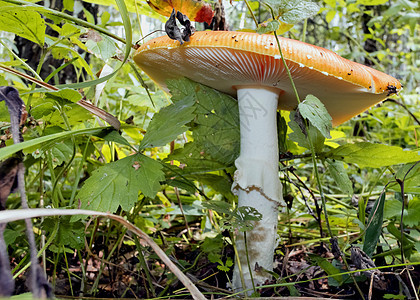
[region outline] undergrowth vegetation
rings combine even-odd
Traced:
[[[170,95],[165,94],[130,60],[137,43],[160,34],[166,19],[154,11],[143,1],[119,0],[59,1],[56,7],[19,0],[0,0],[0,86],[15,86],[26,106],[28,117],[21,126],[24,142],[13,144],[9,111],[4,101],[0,102],[0,161],[22,152],[25,169],[26,196],[30,208],[87,209],[121,216],[153,239],[180,270],[208,297],[239,296],[228,289],[234,262],[235,234],[252,226],[253,217],[236,208],[236,197],[231,190],[236,159],[239,154],[239,111],[234,98],[185,78],[169,81]],[[304,0],[282,1],[224,1],[226,19],[231,30],[247,30],[272,31],[278,29],[279,34],[333,50],[345,58],[365,64],[396,77],[405,86],[402,91],[342,125],[332,128],[328,139],[313,125],[305,135],[293,119],[293,112],[278,111],[278,124],[280,155],[279,167],[286,207],[281,208],[278,226],[279,244],[276,250],[274,279],[254,291],[254,295],[334,297],[353,299],[418,299],[420,276],[420,157],[419,153],[420,115],[420,57],[420,6],[415,0],[330,0],[316,1],[316,10]],[[70,216],[49,216],[32,220],[42,266],[57,296],[164,298],[190,296],[180,279],[161,259],[143,238],[121,221],[78,215]],[[15,295],[27,292],[26,282],[31,254],[22,220],[7,223],[4,236],[16,284]],[[19,192],[8,196],[6,210],[10,216],[21,207]],[[316,171],[311,153],[311,143],[316,157]],[[278,8],[273,22],[270,7]],[[196,23],[198,31],[205,28]]]

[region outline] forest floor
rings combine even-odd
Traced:
[[[82,296],[88,298],[120,298],[147,299],[159,297],[163,299],[189,299],[189,294],[182,284],[158,259],[154,253],[144,252],[148,272],[144,272],[135,246],[122,243],[117,251],[108,262],[103,258],[108,256],[108,250],[104,245],[94,246],[91,252],[81,251],[82,257],[89,257],[82,267],[77,255],[67,254],[68,267],[56,271],[57,277],[51,277],[53,264],[47,266],[47,272],[54,287],[54,292],[57,298],[78,298]],[[280,297],[285,296],[304,297],[342,299],[416,299],[407,274],[402,268],[398,270],[382,269],[376,271],[355,273],[352,277],[345,275],[338,277],[328,277],[327,272],[334,272],[328,266],[333,265],[345,272],[346,268],[341,258],[334,260],[334,255],[325,245],[308,248],[302,246],[290,248],[285,247],[279,251],[283,255],[276,255],[274,272],[279,275],[265,284],[269,285],[278,284],[278,286],[259,289],[260,297]],[[212,263],[198,246],[190,243],[174,243],[167,254],[201,290],[206,297],[214,299],[228,297],[233,293],[227,286],[231,271],[226,272],[219,270],[218,263]],[[420,280],[420,268],[410,268],[411,279],[417,287]],[[24,277],[18,277],[16,293],[22,293],[27,291]],[[223,249],[222,259],[225,263],[229,258],[233,260],[233,248],[227,247]],[[347,261],[351,270],[357,269],[349,257]],[[384,261],[376,260],[376,265],[383,265]]]

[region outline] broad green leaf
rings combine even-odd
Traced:
[[[302,0],[266,0],[262,1],[270,5],[274,9],[274,13],[279,16],[279,20],[289,24],[295,24],[301,21],[314,15],[319,11],[319,7],[314,3],[310,1]]]
[[[82,96],[78,91],[66,88],[63,89],[55,92],[50,92],[46,93],[46,100],[51,99],[56,101],[63,105],[70,102],[74,103],[78,101],[82,98]]]
[[[179,171],[183,174],[196,174],[220,170],[226,168],[225,164],[216,160],[206,152],[204,150],[199,144],[194,142],[186,143],[183,148],[176,149],[174,152],[165,159],[165,162],[175,160],[180,162]]]
[[[56,233],[55,240],[58,245],[62,245],[71,247],[75,249],[81,249],[84,245],[85,228],[85,224],[81,221],[71,222],[70,217],[64,216],[60,218],[47,218],[43,221],[42,226],[43,229],[50,233],[53,233],[58,222],[58,231],[54,233]]]
[[[298,107],[300,114],[306,119],[315,127],[318,129],[325,138],[331,138],[330,131],[332,128],[332,119],[324,105],[319,99],[312,95],[307,95],[304,101],[299,104]]]
[[[290,113],[290,120],[288,124],[290,128],[291,128],[293,132],[289,134],[289,139],[297,143],[298,145],[307,149],[311,148],[309,143],[308,138],[310,138],[315,149],[315,152],[321,152],[324,146],[325,137],[321,133],[319,130],[310,124],[306,128],[308,133],[308,137],[303,133],[300,127],[294,120],[295,111]]]
[[[420,217],[420,199],[417,197],[415,197],[409,201],[408,206],[404,209],[403,220],[403,224],[410,226],[418,226],[420,222],[419,215]],[[402,202],[395,199],[393,199],[386,202],[385,204],[384,217],[388,219],[395,217],[397,220],[400,220],[402,209]]]
[[[44,45],[46,25],[45,26],[45,21],[38,12],[32,11],[27,11],[23,10],[19,7],[14,6],[10,6],[5,10],[0,10],[0,30],[10,32],[29,40],[42,46]]]
[[[363,251],[370,257],[372,257],[377,245],[380,236],[382,232],[383,217],[385,198],[385,193],[382,193],[375,202],[373,206],[370,214],[368,219],[363,248]]]
[[[85,182],[78,195],[81,202],[81,207],[104,212],[115,212],[120,205],[124,211],[130,210],[138,199],[138,194],[140,190],[146,197],[154,198],[160,187],[160,181],[164,181],[164,174],[162,171],[162,165],[158,162],[141,154],[136,154],[122,159],[115,162],[109,163],[95,170],[89,179]]]
[[[53,102],[49,101],[45,101],[47,102],[42,102],[38,104],[35,104],[30,111],[31,115],[36,119],[41,119],[41,118],[50,114],[56,110],[56,109]]]
[[[69,103],[64,106],[63,109],[67,118],[68,122],[71,126],[81,126],[84,122],[88,120],[92,120],[92,116],[90,112],[76,103]],[[56,125],[65,128],[67,125],[64,120],[62,115],[58,109],[54,109],[54,110],[50,116],[43,118],[48,120],[52,125]]]
[[[173,91],[177,91],[177,94],[172,97],[173,102],[184,97],[193,97],[195,110],[194,113],[196,116],[194,120],[195,125],[191,129],[193,133],[194,142],[200,150],[200,152],[210,156],[216,161],[228,166],[232,164],[239,154],[240,135],[239,128],[239,111],[237,101],[232,97],[200,84],[194,82],[185,78],[177,80],[171,80],[167,82],[169,88]]]
[[[406,151],[399,147],[380,144],[375,144],[367,142],[359,142],[361,143],[346,144],[330,151],[326,156],[338,160],[342,160],[348,163],[358,164],[360,168],[369,167],[375,168],[413,162],[420,160],[420,155],[415,151]]]
[[[344,167],[343,162],[339,161],[335,161],[327,160],[328,170],[329,168],[330,173],[336,184],[337,184],[341,191],[349,195],[353,194],[352,182],[350,180]]]
[[[94,30],[90,30],[86,33],[87,39],[85,45],[93,54],[104,61],[105,61],[117,54],[117,48],[114,41],[109,37]]]
[[[68,162],[73,153],[73,144],[71,140],[66,140],[55,144],[53,148],[52,146],[51,153],[53,157],[53,163],[55,166],[60,165],[64,162]]]
[[[420,163],[411,163],[402,166],[395,175],[395,178],[404,181],[404,188],[405,192],[410,193],[420,194]],[[400,186],[396,183],[389,185],[389,188],[395,191],[400,191]]]
[[[193,113],[195,109],[192,105],[194,104],[194,97],[187,95],[182,99],[162,109],[154,115],[147,129],[147,131],[139,147],[143,149],[150,147],[156,147],[163,146],[177,138],[177,136],[185,132],[189,128],[184,125],[191,121],[194,117]],[[174,90],[171,92],[176,95],[177,91]]]

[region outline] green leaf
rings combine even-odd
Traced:
[[[234,208],[229,204],[223,201],[219,201],[213,200],[214,201],[204,202],[201,204],[208,209],[214,210],[220,214],[225,214],[221,227],[228,230],[232,231],[237,230],[241,232],[250,230],[254,227],[255,221],[261,220],[262,216],[255,208],[249,206],[245,206]]]
[[[32,140],[26,141],[18,144],[14,144],[0,149],[0,160],[1,160],[21,150],[27,149],[31,147],[36,147],[36,146],[40,147],[42,144],[53,140],[60,141],[64,139],[68,138],[73,135],[74,136],[86,134],[97,134],[105,128],[101,127],[99,128],[92,128],[61,132],[54,134],[37,138]]]
[[[201,183],[210,187],[216,191],[216,192],[220,193],[225,197],[230,200],[235,201],[235,197],[232,192],[231,190],[232,182],[231,182],[225,177],[213,174],[196,174],[198,175],[189,176],[189,178],[191,178]]]
[[[277,124],[278,140],[279,150],[280,154],[285,153],[287,153],[288,149],[287,144],[287,133],[288,127],[285,118],[279,113],[277,113]]]
[[[308,139],[310,138],[315,149],[315,152],[321,152],[324,146],[325,137],[321,133],[317,128],[310,124],[306,128],[308,134],[308,138],[302,131],[302,130],[298,124],[294,119],[295,113],[293,110],[290,114],[290,120],[288,124],[290,128],[293,132],[289,134],[289,139],[299,144],[298,145],[307,149],[311,149]]]
[[[31,115],[36,119],[41,119],[41,118],[50,114],[56,110],[56,109],[53,102],[49,101],[47,101],[34,105],[33,107],[30,111]]]
[[[277,31],[280,26],[280,22],[277,20],[273,20],[266,23],[259,24],[257,31],[258,34],[263,34],[272,32]]]
[[[53,157],[53,163],[55,166],[60,165],[64,162],[68,162],[73,154],[73,144],[71,140],[66,140],[55,144],[53,148],[52,146],[51,153]]]
[[[117,143],[131,147],[131,145],[124,137],[123,138],[119,132],[112,128],[107,129],[109,130],[104,130],[97,134],[95,135],[103,139],[110,142],[117,142]]]
[[[403,224],[411,227],[418,226],[420,223],[419,214],[420,216],[420,199],[417,197],[415,197],[409,201],[408,206],[404,209],[403,220]],[[395,217],[397,220],[400,220],[402,208],[402,202],[395,199],[393,199],[386,202],[385,205],[384,217],[388,219]]]
[[[42,226],[43,230],[46,230],[48,233],[52,234],[52,233],[56,234],[55,239],[57,245],[69,246],[75,249],[81,249],[84,245],[85,225],[82,221],[70,222],[71,217],[67,216],[64,216],[60,218],[47,218],[43,221]],[[57,230],[56,226],[58,226],[58,232]]]
[[[295,24],[301,21],[314,15],[319,11],[319,7],[314,3],[310,1],[302,0],[264,0],[264,2],[271,6],[274,10],[274,13],[280,17],[279,20],[289,24]]]
[[[298,107],[300,114],[306,119],[315,127],[318,129],[325,138],[331,138],[330,131],[332,128],[332,119],[324,105],[319,99],[312,95],[307,95],[304,101],[299,104]]]
[[[417,151],[406,151],[399,147],[380,144],[375,144],[367,142],[359,142],[361,143],[346,144],[332,150],[326,156],[338,160],[342,160],[348,163],[358,164],[360,168],[369,167],[375,168],[413,162],[420,160],[420,156]]]
[[[147,129],[147,131],[140,145],[140,149],[144,149],[150,147],[156,147],[163,146],[177,138],[177,136],[185,132],[189,128],[184,125],[191,121],[194,117],[193,113],[195,109],[192,105],[194,104],[194,98],[189,95],[184,95],[182,99],[178,99],[175,103],[164,108],[154,115]],[[172,89],[173,96],[173,100],[177,99],[179,92],[176,90]]]
[[[403,222],[405,225],[415,227],[413,226],[418,226],[420,222],[420,217],[419,219],[420,213],[420,198],[416,197],[409,201],[408,206],[405,210],[407,212],[406,216],[403,217]]]
[[[124,211],[130,210],[138,199],[138,194],[140,190],[146,197],[154,198],[160,187],[160,181],[164,181],[164,174],[162,171],[162,165],[158,162],[141,154],[135,154],[99,168],[93,172],[90,178],[85,182],[78,195],[82,204],[81,207],[104,212],[115,212],[120,205]]]
[[[351,182],[345,169],[344,166],[343,162],[337,161],[333,161],[327,160],[327,162],[328,168],[335,183],[337,184],[341,191],[349,195],[353,194],[352,182]]]
[[[86,33],[87,39],[85,45],[93,54],[104,61],[105,61],[114,56],[117,52],[117,48],[113,40],[109,37],[94,30],[90,30]]]
[[[6,31],[11,32],[17,35],[29,40],[42,46],[44,45],[46,25],[45,26],[45,21],[40,14],[34,11],[24,10],[20,7],[12,6],[3,7],[0,11],[0,27],[2,31]]]
[[[388,2],[388,0],[357,0],[356,4],[361,5],[369,6],[380,5],[384,4]]]
[[[58,91],[46,93],[46,100],[47,100],[51,99],[56,101],[63,105],[63,104],[70,103],[68,102],[74,103],[78,101],[82,98],[82,96],[78,91],[71,89],[65,88],[63,89]]]
[[[373,206],[370,214],[368,219],[363,248],[363,250],[369,257],[373,257],[372,256],[379,240],[379,238],[382,232],[383,217],[385,198],[385,193],[382,193],[375,202]]]
[[[408,258],[410,258],[412,252],[411,249],[413,245],[414,247],[414,243],[410,241],[407,234],[405,233],[404,232],[401,239],[401,233],[400,228],[398,228],[396,227],[394,222],[392,222],[388,224],[387,228],[388,232],[392,234],[403,246],[405,248],[404,253],[404,255]]]
[[[311,259],[329,275],[337,275],[331,278],[335,279],[338,283],[340,286],[343,281],[343,277],[342,275],[338,275],[335,274],[340,274],[340,270],[337,268],[326,259],[317,255],[313,254],[310,253],[309,256]]]
[[[194,82],[185,78],[175,80],[170,80],[166,83],[172,92],[176,92],[171,99],[176,102],[185,97],[193,97],[196,118],[194,120],[194,124],[192,128],[195,146],[199,150],[201,155],[209,156],[214,160],[227,166],[232,165],[239,154],[240,135],[239,128],[239,111],[237,101],[232,97],[200,84]]]
[[[193,142],[189,142],[182,148],[177,149],[164,160],[166,162],[170,161],[175,160],[180,162],[179,172],[182,172],[182,174],[196,174],[203,173],[220,170],[226,168],[225,164],[214,159],[209,154],[205,152],[203,147],[202,147],[197,143]]]

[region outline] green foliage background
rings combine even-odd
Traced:
[[[229,244],[229,239],[221,237],[222,229],[238,226],[235,198],[230,189],[234,170],[234,161],[239,152],[239,125],[236,99],[186,79],[175,80],[168,83],[172,96],[166,95],[130,61],[133,43],[155,29],[161,29],[163,17],[154,12],[142,1],[89,1],[100,5],[97,21],[87,10],[81,10],[76,1],[63,1],[64,8],[60,11],[37,5],[36,1],[4,0],[0,2],[0,85],[12,85],[18,89],[30,115],[24,129],[24,143],[12,146],[7,109],[0,103],[1,160],[22,149],[25,153],[26,183],[31,207],[86,208],[120,214],[154,237],[170,252],[181,246],[201,251],[225,273],[231,268],[233,262],[222,257],[222,247]],[[325,196],[330,232],[337,237],[340,248],[346,252],[350,243],[357,244],[370,255],[375,255],[378,241],[385,254],[386,263],[420,262],[420,238],[418,213],[420,208],[419,134],[420,106],[420,8],[418,2],[406,0],[331,0],[315,1],[319,8],[316,15],[301,21],[318,10],[304,1],[266,1],[280,18],[271,30],[288,23],[297,23],[283,35],[333,50],[346,58],[366,64],[397,77],[405,88],[396,96],[336,128],[328,127],[328,115],[322,114],[310,120],[309,140],[294,121],[293,113],[279,112],[279,128],[281,178],[285,191],[293,200],[278,220],[281,245],[312,245],[326,240],[316,224],[316,212],[321,196]],[[145,251],[141,245],[124,236],[124,228],[97,221],[84,231],[85,221],[63,217],[36,222],[36,228],[45,233],[48,240],[42,252],[54,266],[51,276],[54,284],[58,270],[67,268],[59,259],[96,242],[109,243],[107,254],[112,254],[120,243]],[[244,2],[225,3],[227,20],[233,30],[257,28]],[[22,224],[8,224],[5,234],[14,256],[23,257],[13,272],[20,272],[27,262],[26,245],[18,233],[23,233]],[[76,104],[83,97],[118,118],[122,124],[118,131]],[[41,54],[35,68],[30,67],[30,61],[21,58],[16,45],[15,35],[39,45]],[[257,1],[249,1],[258,24],[271,19],[271,12]],[[49,91],[26,80],[13,69],[58,87],[59,91]],[[308,100],[299,107],[304,118],[319,110],[319,104]],[[48,77],[40,78],[42,66],[47,67],[49,57],[62,60],[59,68],[50,67]],[[156,233],[186,225],[189,232],[182,238],[171,233],[162,236]],[[330,275],[339,272],[332,264],[317,257],[313,260]],[[76,75],[71,82],[59,82],[59,75],[68,65]],[[310,143],[315,147],[318,174],[314,172]],[[19,207],[17,195],[11,195],[7,207]],[[98,292],[98,281],[94,281],[87,294],[94,295]],[[79,9],[83,18],[65,14]],[[323,231],[327,231],[325,217],[319,215]],[[397,249],[402,241],[406,262]],[[146,259],[153,260],[154,256],[146,251]],[[401,197],[401,182],[403,182],[405,195]],[[336,284],[344,284],[345,280],[336,278]],[[373,202],[376,209],[365,211]],[[196,266],[184,261],[186,268]],[[406,230],[400,234],[402,223]],[[365,47],[370,42],[375,48]]]

